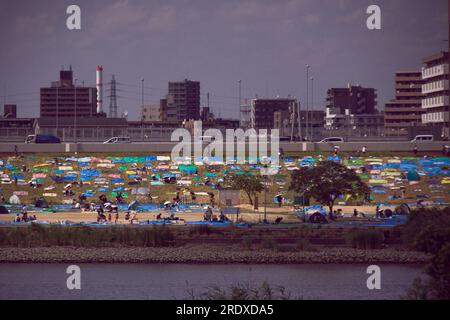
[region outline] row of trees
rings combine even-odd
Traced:
[[[366,194],[370,192],[369,188],[360,178],[355,171],[347,168],[339,163],[331,161],[324,161],[313,167],[302,167],[298,170],[294,170],[291,175],[291,180],[289,189],[306,198],[313,198],[319,203],[328,207],[330,215],[332,215],[335,202],[342,195],[350,195],[355,198]],[[265,189],[261,176],[244,173],[239,175],[233,174],[229,175],[225,180],[224,185],[237,190],[242,190],[247,194],[250,204],[253,205],[255,196]]]

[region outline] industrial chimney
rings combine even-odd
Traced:
[[[103,101],[103,70],[102,66],[97,66],[96,71],[96,78],[97,98],[97,113],[102,113],[103,111],[103,105],[102,107]]]

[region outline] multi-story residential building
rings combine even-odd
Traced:
[[[163,117],[160,104],[150,104],[148,105],[144,105],[142,109],[142,113],[141,118],[142,121],[162,121]]]
[[[327,91],[326,108],[329,108],[331,114],[337,114],[344,115],[346,110],[350,110],[350,114],[371,114],[376,112],[376,107],[377,103],[376,98],[377,96],[375,88],[364,88],[358,85],[354,86],[349,83],[347,88],[332,88]]]
[[[423,94],[422,93],[422,73],[419,71],[400,71],[395,73],[395,99],[390,101],[385,104],[384,116],[385,134],[388,135],[400,135],[407,134],[409,129],[422,125],[422,116],[423,110],[421,107]]]
[[[422,123],[426,125],[440,128],[442,135],[449,136],[448,125],[450,119],[449,114],[450,103],[449,98],[449,53],[443,51],[423,59],[424,66],[422,70],[422,78],[423,82],[422,87],[422,107],[423,111],[422,118]]]
[[[344,114],[337,114],[331,113],[329,108],[327,108],[325,118],[325,130],[334,131],[333,135],[350,137],[373,136],[380,136],[384,135],[384,114],[377,112],[370,114],[351,114],[347,109]]]
[[[200,117],[200,82],[186,79],[184,81],[178,82],[169,82],[168,87],[166,118],[167,121],[175,121],[180,123],[185,120],[192,120],[190,119],[198,120]]]
[[[79,117],[102,117],[107,116],[103,113],[97,113],[97,89],[94,87],[89,87],[79,86],[73,82],[73,74],[71,69],[60,71],[60,80],[58,81],[52,82],[51,87],[45,87],[40,89],[40,117]]]
[[[298,100],[291,98],[285,98],[263,99],[257,98],[251,100],[250,105],[250,124],[251,128],[257,129],[265,129],[269,130],[275,128],[275,113],[279,112],[283,113],[283,117],[287,115],[289,118],[293,111],[294,113],[298,108]]]
[[[5,104],[4,107],[3,117],[6,118],[17,118],[17,105],[13,104]]]

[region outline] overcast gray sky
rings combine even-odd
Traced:
[[[61,65],[72,65],[75,79],[88,85],[95,85],[95,65],[103,65],[105,83],[115,74],[119,85],[119,113],[128,110],[131,118],[137,118],[140,102],[140,79],[145,78],[145,103],[157,102],[167,92],[167,81],[188,78],[201,81],[202,103],[206,105],[206,93],[210,92],[213,111],[217,116],[238,118],[238,80],[242,78],[244,98],[294,95],[305,101],[305,65],[309,64],[315,80],[315,108],[323,108],[327,88],[346,86],[349,82],[378,89],[378,109],[394,95],[393,78],[395,70],[420,69],[422,58],[445,48],[447,36],[447,0],[369,0],[175,0],[70,0],[0,0],[0,96],[6,95],[6,103],[17,103],[20,116],[39,116],[39,89],[57,79]],[[371,4],[378,4],[382,11],[382,30],[372,32],[366,28],[366,9]],[[81,7],[82,31],[69,31],[66,27],[66,7],[74,3]],[[109,99],[105,97],[105,108],[109,106]]]

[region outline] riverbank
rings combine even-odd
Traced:
[[[0,248],[0,263],[144,263],[167,264],[173,263],[194,264],[332,264],[336,263],[345,264],[371,263],[398,264],[424,264],[428,262],[429,256],[420,252],[392,249],[362,250],[347,248],[319,248],[312,251],[293,251],[285,252],[267,249],[250,250],[235,246],[199,245],[188,245],[178,247],[148,248],[133,247],[99,248],[51,247],[16,248],[8,247]]]

